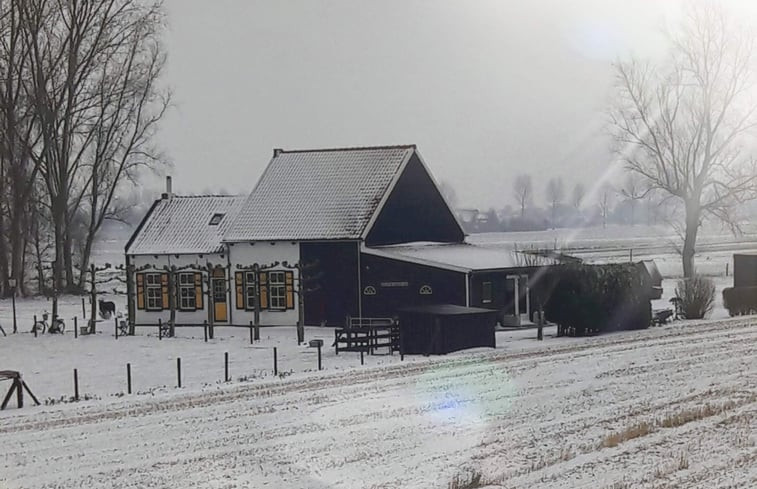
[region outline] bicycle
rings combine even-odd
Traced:
[[[48,320],[49,314],[45,311],[42,315],[42,321],[37,321],[32,328],[31,333],[35,333],[36,332],[44,335],[46,331],[49,334],[64,334],[65,328],[65,324],[62,318],[58,317],[54,320],[52,324],[48,324]]]

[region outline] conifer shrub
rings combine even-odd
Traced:
[[[724,305],[729,312],[730,316],[753,314],[757,313],[757,286],[749,287],[737,287],[727,288],[723,290],[723,297]]]
[[[573,264],[559,266],[551,270],[553,287],[550,292],[545,305],[545,315],[548,320],[558,324],[558,335],[582,336],[614,331],[647,328],[651,322],[651,298],[652,286],[647,275],[634,263],[597,265]]]

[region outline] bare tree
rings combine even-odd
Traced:
[[[586,195],[586,191],[585,187],[581,182],[577,182],[574,187],[572,193],[571,203],[575,210],[580,210],[584,199]]]
[[[109,54],[104,57],[99,67],[100,72],[95,98],[97,102],[97,112],[91,129],[96,134],[85,154],[88,183],[82,190],[84,196],[82,206],[86,224],[79,262],[80,266],[79,287],[83,287],[94,241],[105,219],[119,219],[127,209],[116,202],[117,191],[125,184],[133,185],[142,168],[151,168],[165,160],[152,143],[158,124],[169,105],[170,93],[157,85],[166,60],[160,41],[162,11],[154,4],[153,8],[138,12],[123,25],[125,32],[122,43],[113,45]]]
[[[533,197],[533,188],[532,179],[529,174],[520,174],[515,179],[513,188],[516,201],[520,208],[520,216],[522,219],[525,215],[525,211],[528,205],[530,204]]]
[[[25,30],[19,11],[23,0],[0,0],[0,177],[3,187],[0,197],[0,269],[3,290],[8,291],[8,278],[15,278],[21,290],[25,294],[24,271],[24,255],[29,235],[30,203],[34,197],[37,168],[31,159],[28,148],[35,144],[33,129],[37,118],[23,85],[30,76],[29,49],[24,42]]]
[[[552,178],[548,181],[546,189],[546,197],[551,209],[551,216],[552,228],[555,229],[557,218],[557,210],[562,203],[565,197],[565,191],[562,178],[556,177],[558,178]]]
[[[630,209],[630,217],[631,225],[635,225],[635,213],[636,207],[639,201],[647,196],[649,190],[644,187],[644,182],[638,173],[632,172],[627,175],[621,188],[620,192],[623,196]]]
[[[597,203],[602,221],[603,227],[606,227],[609,214],[612,209],[614,204],[615,190],[610,184],[605,183],[600,188],[597,195]]]
[[[745,150],[745,143],[757,125],[755,96],[755,34],[740,26],[713,2],[695,2],[687,6],[687,16],[680,29],[671,38],[673,48],[667,61],[658,66],[633,60],[616,65],[618,97],[611,111],[611,121],[618,153],[629,170],[642,176],[650,189],[657,189],[680,201],[684,211],[682,230],[683,245],[681,251],[684,277],[693,277],[697,234],[703,218],[709,215],[720,219],[738,229],[731,213],[737,204],[754,198],[757,179],[757,163]]]
[[[25,94],[32,100],[39,121],[36,125],[40,142],[29,149],[45,183],[55,238],[54,287],[75,289],[72,221],[83,208],[89,217],[85,250],[91,247],[91,241],[104,219],[112,215],[111,203],[119,182],[134,176],[128,168],[155,161],[156,152],[148,146],[156,124],[165,109],[167,98],[161,98],[155,84],[164,62],[159,36],[164,22],[163,4],[161,0],[73,0],[65,2],[46,0],[26,0],[19,3],[19,16],[25,28],[24,42],[28,45],[31,68]]]

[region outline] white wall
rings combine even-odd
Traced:
[[[131,263],[138,269],[147,265],[154,267],[156,271],[162,271],[165,265],[180,267],[190,265],[205,266],[209,263],[214,266],[220,265],[226,268],[228,264],[226,255],[216,254],[207,255],[162,255],[156,256],[150,255],[139,255],[131,258]],[[195,311],[176,311],[176,321],[178,325],[184,324],[201,324],[208,319],[208,297],[204,294],[203,301],[203,309]],[[156,311],[149,311],[137,309],[135,300],[135,324],[157,324],[160,318],[165,324],[170,318],[170,310]],[[203,292],[207,294],[207,285],[203,277]],[[135,276],[132,290],[136,293],[136,276]],[[144,270],[141,272],[148,272],[151,270]]]
[[[237,264],[244,267],[256,264],[263,266],[277,262],[281,263],[285,261],[292,265],[297,263],[300,259],[299,248],[299,243],[286,241],[287,242],[278,242],[235,243],[229,246],[229,253],[231,261],[232,285],[234,274],[237,270]],[[296,325],[298,318],[298,301],[295,293],[295,308],[287,311],[261,311],[260,321],[261,325]],[[232,293],[231,312],[234,325],[248,325],[254,319],[254,312],[236,308],[236,294]],[[271,270],[288,270],[281,265]],[[297,280],[297,271],[294,269],[295,283]]]

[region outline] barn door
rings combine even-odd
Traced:
[[[225,273],[225,270],[221,268],[217,268],[213,270],[212,284],[214,311],[214,322],[227,322],[227,285]]]

